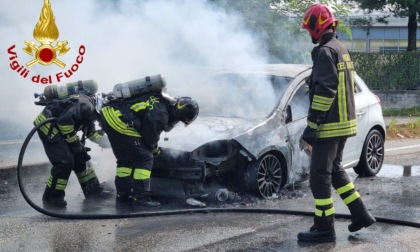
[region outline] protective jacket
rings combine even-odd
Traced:
[[[150,183],[154,157],[159,152],[158,143],[161,134],[168,122],[169,115],[168,106],[160,93],[148,93],[140,96],[122,100],[116,100],[108,102],[101,110],[101,123],[102,127],[107,134],[117,161],[117,170],[115,182],[117,193],[117,202],[124,202],[134,200],[138,200],[150,191]]]
[[[149,150],[153,150],[157,148],[157,144],[160,138],[160,134],[168,123],[169,117],[166,103],[160,94],[156,93],[150,93],[129,99],[111,101],[104,106],[101,111],[103,119],[106,121],[113,130],[123,135],[141,138],[141,140]]]
[[[53,128],[50,133],[49,139],[57,139],[57,137],[63,137],[66,142],[70,144],[80,141],[79,137],[76,133],[81,130],[85,135],[87,137],[94,142],[99,141],[103,134],[101,131],[96,131],[95,126],[95,121],[99,120],[99,115],[96,111],[94,106],[89,97],[83,94],[76,94],[62,100],[54,101],[48,104],[37,117],[34,122],[35,125],[48,118],[53,117],[57,117],[57,123],[56,121],[57,128]],[[48,135],[50,128],[50,124],[46,124],[39,129],[44,135]]]
[[[43,197],[43,204],[51,204],[62,207],[66,205],[64,198],[65,192],[71,172],[74,171],[81,186],[84,194],[86,198],[92,197],[99,194],[102,190],[95,172],[92,168],[87,168],[86,161],[91,158],[87,153],[80,140],[76,132],[80,131],[92,141],[100,145],[105,138],[103,132],[95,129],[95,122],[100,118],[93,104],[92,98],[83,94],[76,94],[64,99],[48,101],[46,106],[36,118],[33,124],[37,125],[46,119],[52,117],[58,118],[53,127],[50,123],[45,124],[38,129],[38,134],[43,144],[47,156],[53,166],[47,184]]]
[[[309,83],[309,95],[311,103],[308,114],[308,126],[313,129],[317,129],[317,139],[321,141],[334,138],[348,137],[356,134],[356,121],[354,97],[354,65],[350,53],[341,42],[337,40],[334,33],[324,35],[320,44],[312,50],[313,69]]]

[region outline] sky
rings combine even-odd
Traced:
[[[2,0],[0,12],[0,76],[1,80],[0,91],[0,111],[2,119],[27,126],[31,130],[33,118],[42,110],[41,106],[34,105],[34,93],[42,93],[47,84],[35,83],[36,79],[31,78],[39,75],[38,79],[51,77],[52,84],[63,84],[80,80],[95,79],[99,85],[99,92],[109,93],[115,84],[133,80],[150,75],[161,74],[165,77],[169,94],[188,96],[188,93],[177,94],[177,88],[188,79],[190,83],[200,75],[199,71],[191,70],[191,67],[210,67],[237,66],[262,63],[266,62],[265,52],[257,51],[261,42],[244,29],[242,18],[231,14],[227,15],[225,11],[209,5],[205,0],[184,0],[174,1],[156,0],[150,1],[120,0],[118,5],[111,1],[97,0],[71,0],[50,1],[59,36],[53,45],[60,41],[68,41],[69,52],[56,58],[67,65],[62,68],[55,64],[45,66],[38,63],[29,68],[25,65],[35,57],[24,52],[25,41],[34,42],[38,46],[42,45],[34,38],[33,31],[40,18],[41,11],[44,4],[43,0],[28,0],[8,1]],[[22,66],[28,71],[26,79],[11,68],[11,64]],[[56,76],[69,71],[74,73],[68,78],[63,76],[58,83]],[[185,92],[192,88],[181,89]]]

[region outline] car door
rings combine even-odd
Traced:
[[[355,104],[356,108],[357,130],[357,135],[353,137],[348,138],[345,147],[343,151],[343,166],[351,166],[355,162],[357,163],[360,157],[359,155],[361,147],[363,149],[363,145],[367,132],[367,128],[369,117],[369,100],[358,84],[361,80],[359,76],[355,75]]]
[[[309,88],[303,79],[297,86],[297,87],[290,97],[286,107],[287,112],[286,127],[289,134],[288,144],[292,154],[290,174],[292,176],[299,176],[301,180],[306,179],[309,173],[310,157],[310,147],[304,142],[300,140],[303,131],[307,124],[307,114],[310,102],[309,100],[308,93]]]

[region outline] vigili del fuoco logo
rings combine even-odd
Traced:
[[[7,51],[9,55],[10,65],[11,69],[15,71],[23,78],[29,78],[33,83],[50,84],[56,82],[60,82],[64,79],[70,78],[78,69],[80,64],[83,62],[83,57],[85,53],[85,46],[81,45],[78,50],[78,54],[74,64],[66,70],[58,72],[54,75],[42,76],[39,74],[30,74],[30,68],[35,65],[38,64],[45,66],[49,66],[53,64],[63,69],[66,69],[66,63],[60,60],[60,56],[65,54],[71,49],[68,46],[68,41],[66,40],[54,42],[59,38],[59,31],[56,25],[51,5],[49,0],[44,0],[44,4],[42,8],[39,20],[33,31],[33,37],[41,44],[27,40],[23,43],[27,46],[23,48],[23,51],[34,58],[24,65],[18,61],[18,55],[15,44],[9,47]]]

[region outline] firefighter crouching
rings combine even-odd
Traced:
[[[97,83],[92,80],[81,81],[58,86],[56,85],[47,86],[40,98],[40,102],[36,102],[37,105],[44,105],[45,107],[35,120],[33,124],[37,125],[46,119],[52,117],[56,117],[57,121],[52,123],[48,123],[39,128],[37,132],[43,144],[47,156],[52,165],[51,172],[42,199],[44,206],[48,207],[63,208],[67,206],[67,202],[64,200],[66,187],[72,171],[74,171],[81,186],[84,195],[86,199],[108,198],[112,196],[110,192],[104,191],[98,180],[94,170],[90,166],[88,169],[86,163],[90,158],[87,152],[89,150],[82,144],[85,140],[81,140],[77,134],[80,130],[90,140],[96,143],[101,147],[106,148],[110,147],[109,142],[104,134],[102,130],[95,130],[95,121],[99,120],[99,115],[95,107],[95,93],[97,90]]]
[[[181,97],[173,98],[161,91],[167,84],[161,75],[155,75],[123,84],[118,84],[113,91],[114,99],[107,102],[101,110],[101,125],[108,136],[112,149],[117,160],[115,183],[117,193],[116,198],[116,207],[138,209],[154,207],[160,207],[161,203],[151,198],[151,175],[154,157],[160,153],[158,142],[162,131],[169,131],[177,122],[182,122],[187,126],[195,120],[199,111],[198,103],[190,97]],[[142,87],[152,87],[146,90]]]

